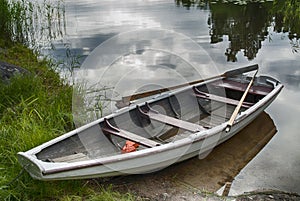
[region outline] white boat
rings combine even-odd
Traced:
[[[91,178],[133,174],[139,174],[157,171],[170,165],[198,155],[205,156],[217,145],[227,140],[241,130],[260,114],[277,96],[283,87],[281,83],[275,79],[268,76],[248,77],[241,73],[259,68],[255,65],[231,71],[199,83],[185,85],[153,96],[145,102],[136,103],[133,101],[128,105],[105,117],[83,126],[34,148],[28,151],[18,153],[19,162],[30,174],[33,178],[41,180],[58,180]]]

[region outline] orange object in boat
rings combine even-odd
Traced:
[[[131,141],[127,140],[123,148],[122,149],[122,153],[128,153],[136,151],[139,146],[140,145],[136,143]]]

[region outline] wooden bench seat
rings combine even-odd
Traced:
[[[69,155],[67,156],[59,157],[51,159],[47,159],[50,161],[53,162],[74,162],[87,160],[89,159],[87,155],[83,153],[77,153],[75,154]]]
[[[244,84],[231,80],[221,80],[212,83],[213,86],[222,87],[226,89],[226,88],[238,91],[243,92],[246,90],[248,83]],[[261,86],[251,86],[251,87],[248,93],[250,94],[261,95],[265,96],[271,92],[273,88]]]
[[[200,91],[195,87],[193,87],[194,93],[195,91],[195,96],[200,98],[209,99],[215,101],[226,103],[232,105],[238,105],[239,101],[237,100],[231,99],[229,98],[216,95],[207,93]],[[252,106],[254,104],[252,103],[243,101],[242,107],[248,108]]]
[[[205,130],[205,128],[199,125],[185,121],[172,117],[165,115],[161,114],[150,107],[148,103],[146,103],[146,110],[141,109],[141,107],[140,106],[136,106],[141,115],[142,113],[142,116],[146,117],[152,120],[158,121],[159,122],[164,123],[171,126],[176,127],[192,132],[198,132],[202,130]]]
[[[128,131],[117,128],[113,126],[109,123],[107,119],[104,120],[106,125],[105,127],[102,127],[102,131],[106,134],[114,135],[137,143],[144,146],[149,147],[153,147],[161,145],[161,143],[149,139],[138,135]]]

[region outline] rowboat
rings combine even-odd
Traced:
[[[147,98],[147,101],[140,101],[132,100],[126,103],[123,100],[123,107],[111,114],[74,130],[27,151],[18,153],[18,159],[21,164],[30,174],[33,178],[41,180],[58,180],[91,178],[133,174],[142,174],[160,170],[170,165],[198,155],[203,158],[216,146],[236,134],[258,116],[275,99],[284,86],[277,80],[268,76],[257,76],[249,77],[244,74],[249,71],[258,70],[258,66],[254,65],[229,71],[221,75],[173,88],[169,91],[162,91]]]

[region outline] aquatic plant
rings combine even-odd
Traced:
[[[111,100],[111,93],[113,93],[113,87],[104,86],[99,83],[89,86],[85,83],[81,83],[77,82],[73,87],[72,108],[73,106],[72,113],[73,111],[74,122],[77,127],[89,123],[106,115],[112,112],[110,107],[109,107],[113,100]]]
[[[57,39],[62,38],[65,33],[65,17],[64,19],[65,11],[64,5],[61,0],[53,1],[46,1],[46,0],[41,3],[37,0],[33,1],[23,0],[0,0],[0,27],[5,36],[13,41],[19,42],[28,46],[32,48],[38,48],[41,44],[45,47],[47,43],[50,47],[50,39]]]

